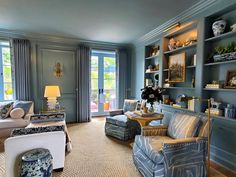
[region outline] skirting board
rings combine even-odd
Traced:
[[[220,165],[226,169],[230,171],[231,171],[236,174],[236,155],[233,154],[223,150],[215,146],[212,146],[211,144],[211,161],[212,161]]]

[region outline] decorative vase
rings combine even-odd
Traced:
[[[224,20],[217,20],[219,21],[215,21],[212,26],[212,28],[214,36],[218,36],[224,33],[226,25],[226,21]]]

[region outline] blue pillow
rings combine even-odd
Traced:
[[[15,108],[22,108],[24,111],[26,115],[29,111],[33,103],[32,101],[16,101],[13,106],[13,110]]]

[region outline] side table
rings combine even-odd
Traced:
[[[53,164],[52,163],[52,156],[49,150],[48,149],[38,148],[25,152],[27,153],[24,153],[21,159],[21,177],[52,177]]]
[[[128,117],[128,119],[137,121],[140,125],[141,127],[149,125],[150,122],[154,120],[162,120],[164,116],[164,115],[159,113],[155,113],[152,115],[146,116],[142,116],[133,112],[128,112],[124,114]]]

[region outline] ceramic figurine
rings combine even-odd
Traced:
[[[230,27],[232,31],[236,31],[236,23],[231,26]]]
[[[171,38],[169,41],[169,42],[168,46],[169,50],[173,50],[176,49],[176,42],[174,38]]]
[[[215,21],[212,26],[212,31],[213,29],[214,36],[219,36],[219,35],[224,33],[226,26],[226,21],[224,20],[217,20],[219,21]]]

